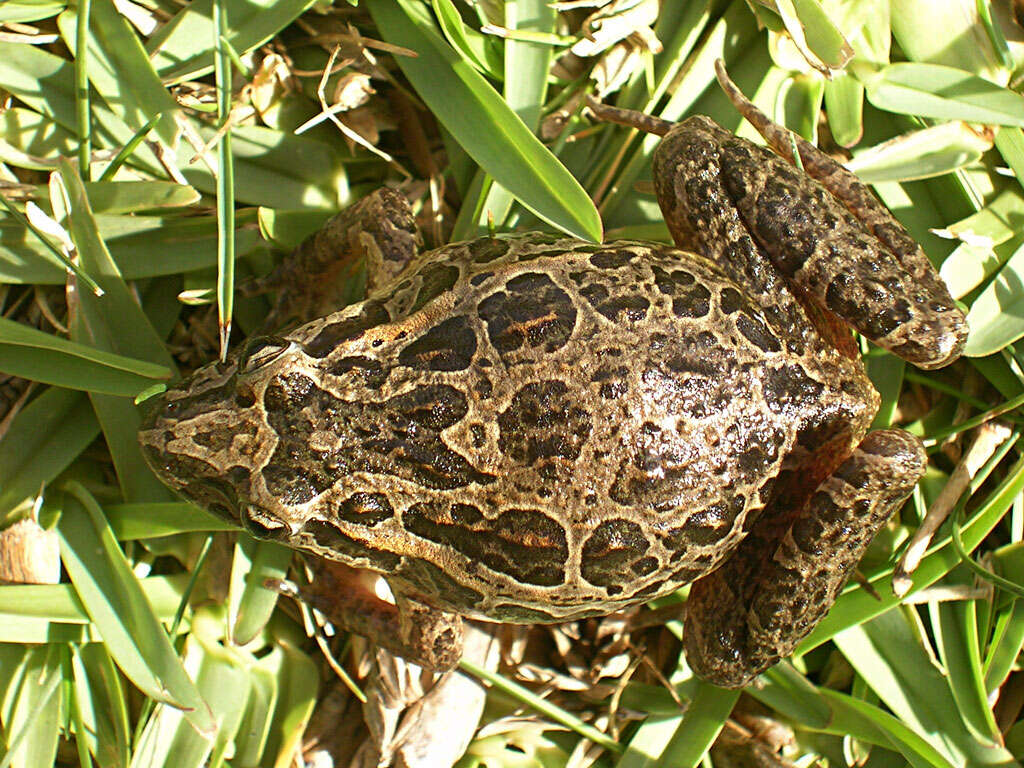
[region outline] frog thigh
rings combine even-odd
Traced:
[[[780,536],[765,536],[757,524],[723,566],[693,584],[688,601],[684,638],[688,662],[701,677],[724,687],[741,687],[793,650],[829,610],[876,532],[882,527],[896,508],[908,497],[925,468],[926,457],[918,439],[900,429],[869,433],[854,452],[822,483]]]

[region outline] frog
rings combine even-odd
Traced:
[[[948,365],[960,356],[967,335],[966,319],[922,249],[855,175],[810,143],[772,122],[740,93],[719,64],[718,79],[740,113],[761,132],[769,146],[751,143],[700,114],[676,123],[614,107],[592,104],[596,116],[662,135],[652,161],[654,188],[674,244],[624,239],[597,243],[545,232],[493,234],[418,254],[419,237],[408,202],[397,190],[383,189],[338,214],[277,269],[303,286],[284,289],[271,319],[291,329],[255,336],[229,358],[200,368],[151,402],[138,435],[144,456],[158,477],[181,496],[263,538],[301,550],[313,577],[298,594],[334,622],[424,666],[445,671],[458,662],[464,620],[525,624],[556,623],[606,615],[688,590],[683,637],[686,660],[698,676],[719,686],[742,687],[790,653],[830,609],[874,536],[910,495],[927,464],[920,439],[898,428],[870,430],[880,404],[852,331],[924,370]],[[338,309],[331,277],[347,271],[337,263],[368,265],[366,298]],[[393,599],[372,592],[364,575],[382,575]]]

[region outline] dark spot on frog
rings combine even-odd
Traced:
[[[495,272],[489,271],[485,271],[474,275],[470,278],[470,284],[474,286],[478,286],[493,276]]]
[[[372,300],[364,303],[358,316],[346,319],[327,325],[321,329],[315,337],[304,345],[304,351],[309,355],[316,358],[323,358],[333,351],[340,345],[360,338],[367,330],[390,322],[390,316],[384,306],[378,301]]]
[[[241,409],[247,409],[253,407],[256,403],[256,399],[254,395],[251,391],[240,389],[235,398],[235,405]]]
[[[655,276],[655,283],[661,293],[672,298],[673,313],[678,317],[691,318],[705,317],[710,311],[710,302],[711,294],[708,288],[696,280],[693,274],[684,270],[674,270],[669,272],[655,265],[652,269]]]
[[[354,524],[371,527],[394,516],[394,511],[386,495],[382,493],[375,493],[357,492],[341,501],[334,510],[334,514],[340,519]]]
[[[243,504],[240,511],[240,521],[244,529],[254,537],[263,540],[287,542],[291,540],[292,536],[291,528],[270,512],[266,510],[251,504]]]
[[[558,466],[577,459],[591,431],[592,425],[590,414],[575,402],[575,398],[563,381],[556,380],[531,383],[522,388],[514,395],[508,408],[498,416],[499,434],[498,446],[513,461],[535,467],[545,479],[554,479],[558,472]]]
[[[913,312],[909,302],[886,287],[862,274],[852,274],[844,272],[834,276],[826,291],[826,307],[842,317],[856,317],[858,330],[874,338],[884,337],[911,319]]]
[[[398,364],[419,370],[444,371],[459,371],[467,369],[477,349],[477,339],[465,316],[460,315],[446,320],[432,327],[425,333],[404,347],[398,355]]]
[[[482,517],[471,521],[454,518],[451,509],[436,503],[425,502],[412,505],[402,516],[405,529],[416,535],[450,547],[471,560],[481,562],[493,571],[507,575],[522,583],[551,586],[563,583],[565,575],[564,568],[568,555],[568,546],[564,530],[555,520],[539,511],[528,509],[513,509],[502,512],[493,521]]]
[[[771,333],[766,325],[756,318],[742,312],[736,319],[736,327],[746,339],[763,351],[768,352],[777,352],[782,349],[778,339]]]
[[[581,576],[593,585],[606,587],[611,595],[613,587],[621,592],[626,570],[633,570],[636,564],[646,553],[650,546],[640,525],[632,521],[621,519],[607,520],[598,525],[583,544],[581,555]]]
[[[399,564],[401,559],[398,555],[368,545],[346,534],[330,521],[315,518],[306,521],[299,536],[300,538],[311,537],[316,548],[334,553],[356,561],[364,560],[374,569],[387,572],[393,571]]]
[[[604,399],[615,399],[623,396],[627,394],[629,390],[629,386],[627,382],[620,380],[604,382],[599,389],[600,396]]]
[[[484,237],[472,241],[466,244],[467,249],[473,262],[479,264],[491,262],[506,255],[510,248],[510,241],[501,239],[488,237]]]
[[[636,255],[632,252],[623,248],[615,250],[607,250],[595,252],[590,258],[590,262],[595,268],[605,270],[613,270],[625,266],[631,261],[635,259]]]
[[[388,375],[379,361],[369,358],[358,356],[342,358],[332,362],[326,372],[340,377],[350,373],[354,379],[359,385],[368,389],[379,389],[387,379]]]
[[[720,305],[723,313],[730,314],[739,309],[744,303],[742,295],[736,290],[730,287],[726,287],[720,293]]]
[[[765,399],[770,409],[778,414],[790,410],[792,406],[818,402],[824,390],[823,385],[808,376],[801,366],[795,364],[791,364],[780,367],[768,369],[764,384]]]
[[[686,519],[684,525],[671,530],[664,538],[664,546],[674,553],[673,559],[686,553],[687,549],[692,546],[707,547],[718,543],[732,531],[736,519],[743,510],[745,501],[743,496],[737,496],[727,501],[719,501],[691,513]]]
[[[489,398],[493,391],[493,386],[489,378],[481,372],[479,372],[472,384],[474,392],[480,400],[485,400]]]
[[[488,335],[491,343],[505,361],[510,362],[514,352],[523,348],[550,353],[562,348],[571,336],[575,326],[577,313],[571,298],[545,274],[531,272],[513,278],[506,283],[504,291],[499,290],[482,300],[478,306],[479,315],[486,322]]]
[[[592,284],[582,288],[580,293],[601,315],[613,322],[619,322],[624,319],[633,322],[639,322],[646,318],[650,303],[648,299],[637,295],[622,295],[611,297],[607,288],[599,284]]]
[[[467,460],[444,445],[439,433],[464,418],[468,408],[465,396],[453,387],[442,385],[423,386],[381,403],[341,400],[314,385],[312,381],[299,373],[276,377],[267,388],[264,398],[268,424],[278,435],[278,446],[262,472],[269,492],[287,504],[305,503],[354,471],[396,476],[433,489],[446,489],[493,482],[496,477],[477,471]]]
[[[459,277],[459,269],[449,264],[433,264],[426,266],[419,270],[418,274],[421,284],[414,303],[409,310],[407,314],[413,314],[437,297],[450,291]]]

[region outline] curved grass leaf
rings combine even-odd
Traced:
[[[152,699],[178,707],[200,733],[213,735],[217,726],[209,708],[190,679],[117,543],[99,508],[85,489],[76,483],[68,483],[69,493],[64,494],[64,510],[58,525],[62,561],[79,597],[103,638],[109,652],[123,673]]]
[[[200,194],[192,187],[167,181],[97,181],[84,183],[85,191],[94,214],[121,214],[136,213],[152,209],[187,207],[199,202]],[[51,213],[46,188],[37,185],[35,195],[37,204],[47,213]]]
[[[76,246],[82,265],[100,284],[105,292],[102,298],[81,290],[69,293],[69,314],[72,337],[86,339],[97,347],[157,362],[173,369],[174,363],[163,342],[122,278],[99,236],[82,181],[69,163],[63,160],[59,176],[66,188],[70,209],[66,214],[66,225]],[[105,436],[126,501],[173,499],[172,494],[153,474],[144,460],[137,439],[137,432],[141,422],[140,413],[131,400],[92,393],[91,398]]]
[[[967,319],[971,331],[963,354],[974,357],[982,357],[996,352],[1024,335],[1024,247],[1015,253],[973,303]]]
[[[294,555],[294,551],[277,543],[257,540],[245,534],[240,534],[235,546],[228,600],[231,641],[237,645],[245,645],[252,641],[268,622],[278,601],[279,593],[264,586],[267,579],[284,579]]]
[[[0,371],[10,374],[63,387],[128,397],[132,397],[153,384],[154,380],[168,380],[171,375],[171,370],[164,366],[104,351],[63,339],[5,318],[0,318]]]
[[[212,216],[191,216],[97,215],[95,219],[100,234],[124,279],[128,280],[189,272],[215,266],[217,257],[216,219]],[[67,272],[50,260],[46,248],[15,222],[0,219],[0,281],[18,283],[64,284]],[[236,212],[236,256],[249,253],[262,243],[253,208]],[[326,214],[319,213],[321,220]]]
[[[659,764],[691,768],[699,765],[720,731],[739,697],[741,691],[723,689],[707,683],[700,683],[696,693],[686,710],[675,733],[663,752],[659,756]]]
[[[868,100],[877,108],[897,113],[942,119],[998,125],[1024,127],[1024,97],[995,83],[962,70],[942,65],[908,62],[889,65],[866,80],[865,85]]]
[[[836,143],[844,147],[851,147],[859,142],[863,134],[863,111],[864,87],[850,74],[841,73],[825,83],[824,99],[829,128]]]
[[[127,703],[120,677],[112,660],[101,643],[90,643],[72,648],[73,696],[84,728],[76,733],[76,739],[84,741],[99,766],[114,768],[126,768],[129,761],[129,745],[130,737]]]
[[[547,150],[483,78],[455,53],[439,33],[424,7],[402,0],[371,0],[365,3],[383,35],[390,42],[417,51],[417,58],[398,56],[397,61],[419,95],[458,142],[479,165],[532,212],[554,226],[574,236],[596,242],[601,241],[601,222],[593,203],[579,184],[557,159]]]
[[[23,501],[36,495],[44,485],[61,473],[99,434],[99,426],[88,399],[80,392],[58,388],[51,388],[36,397],[10,421],[6,431],[0,439],[0,519]]]
[[[154,538],[184,533],[203,531],[238,531],[239,526],[227,522],[204,510],[189,503],[188,502],[153,502],[118,504],[106,506],[105,511],[110,526],[118,540],[129,540],[145,538]]]
[[[6,23],[15,22],[25,23],[53,17],[65,9],[69,3],[59,0],[8,0],[0,5],[0,22]]]
[[[991,149],[992,143],[962,122],[949,122],[903,135],[858,153],[846,166],[866,183],[874,183],[882,181],[902,181],[925,178],[946,174],[979,160],[985,152]]]

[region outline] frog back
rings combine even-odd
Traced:
[[[299,329],[287,337],[302,347],[305,363],[286,367],[266,379],[262,399],[276,446],[253,488],[258,506],[285,520],[291,544],[386,573],[394,584],[439,607],[504,621],[551,621],[602,613],[670,591],[713,568],[742,538],[745,520],[758,512],[797,436],[797,416],[810,408],[829,380],[779,338],[754,302],[710,260],[671,247],[625,240],[596,245],[545,235],[516,239],[486,238],[433,251],[369,300]],[[798,376],[808,402],[800,402]]]

